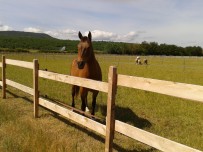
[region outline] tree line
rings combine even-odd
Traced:
[[[139,55],[159,55],[186,56],[203,56],[203,49],[199,46],[194,46],[182,47],[174,45],[168,44],[159,44],[156,42],[147,42],[145,41],[141,43],[131,43],[115,42],[99,41],[95,41],[94,40],[93,45],[94,50],[98,53],[117,54]],[[77,51],[77,45],[79,41],[77,40],[61,40],[50,37],[37,37],[39,38],[33,37],[20,37],[14,36],[16,37],[8,36],[0,36],[0,51],[6,51],[25,52],[32,49],[37,50],[39,50],[39,52],[60,52],[60,49],[65,46],[66,50],[64,51],[71,53],[76,53]]]
[[[107,44],[106,51],[106,53],[113,54],[120,54],[139,55],[159,55],[176,56],[203,56],[203,49],[199,46],[194,46],[182,47],[174,45],[164,44],[159,44],[156,42],[147,42],[145,41],[140,44],[126,43],[111,43]]]

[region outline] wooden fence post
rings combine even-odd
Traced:
[[[5,56],[2,56],[2,98],[5,99],[6,97],[6,69]]]
[[[38,116],[38,112],[39,98],[38,82],[38,75],[39,77],[38,73],[39,67],[38,60],[34,59],[33,62],[34,67],[33,68],[33,82],[34,96],[34,117],[37,118]]]
[[[106,133],[105,148],[105,152],[112,152],[113,145],[113,141],[115,128],[115,99],[117,87],[117,68],[113,66],[110,66],[109,70],[108,79],[108,91],[107,106],[107,110],[106,127]]]

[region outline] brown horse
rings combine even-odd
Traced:
[[[74,59],[72,63],[71,71],[71,75],[74,76],[102,81],[102,75],[100,66],[95,57],[95,55],[93,51],[92,40],[91,32],[89,32],[88,37],[86,36],[82,36],[82,35],[79,31],[78,35],[80,39],[80,41],[78,45],[78,54],[77,59]],[[99,91],[86,88],[73,85],[72,88],[72,107],[75,107],[75,102],[74,98],[80,93],[80,95],[82,102],[81,106],[81,110],[85,111],[85,110],[87,106],[87,96],[89,91],[93,92],[92,93],[92,110],[91,114],[94,115],[95,113],[96,98],[99,92]]]

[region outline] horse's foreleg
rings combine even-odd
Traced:
[[[94,115],[95,113],[96,100],[98,93],[98,91],[94,92],[93,91],[92,100],[92,110],[91,114]]]
[[[85,111],[86,107],[86,98],[83,96],[81,96],[81,102],[82,100],[81,109],[83,111]]]
[[[76,86],[72,86],[72,107],[75,107],[75,102],[74,98],[76,94]]]
[[[83,88],[81,88],[80,93],[82,103],[81,106],[81,110],[84,111],[85,111],[87,104],[87,89]]]

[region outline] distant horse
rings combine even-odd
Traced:
[[[135,59],[136,64],[141,65],[141,63],[142,65],[141,60],[139,56]]]
[[[82,35],[79,31],[78,35],[80,39],[80,41],[78,45],[78,54],[77,58],[73,60],[71,68],[71,75],[74,76],[96,80],[101,81],[102,79],[102,75],[100,66],[95,57],[95,55],[93,51],[92,40],[92,36],[90,31],[87,38],[87,36],[82,36]],[[81,106],[81,110],[85,111],[87,106],[87,100],[88,92],[91,91],[92,93],[92,110],[91,114],[94,115],[95,113],[96,99],[99,92],[99,91],[73,85],[72,88],[72,107],[75,107],[75,102],[74,98],[80,93],[80,95],[82,102]]]
[[[137,62],[138,65],[142,65],[141,59],[138,59]]]
[[[147,65],[148,65],[148,60],[146,59],[145,58],[143,63]]]
[[[136,56],[135,63],[138,64],[138,60],[140,59],[139,55],[137,58]]]

